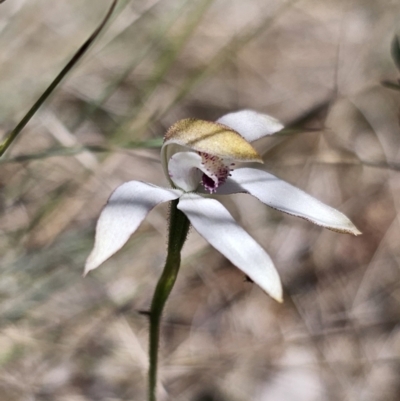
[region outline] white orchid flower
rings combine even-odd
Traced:
[[[102,212],[97,224],[95,246],[86,263],[85,274],[96,268],[118,251],[128,240],[153,207],[163,202],[179,199],[178,207],[187,217],[194,228],[215,248],[271,296],[278,301],[282,301],[282,288],[279,276],[270,257],[265,251],[233,218],[224,206],[208,194],[223,195],[238,193],[246,193],[252,195],[268,206],[338,232],[360,235],[360,232],[344,214],[326,205],[299,189],[262,170],[251,168],[236,168],[239,162],[255,162],[262,163],[262,159],[250,143],[260,138],[280,131],[284,127],[279,121],[267,115],[248,110],[243,110],[225,115],[215,122],[193,119],[185,119],[177,122],[166,133],[161,151],[162,166],[172,188],[164,188],[140,181],[132,181],[124,183],[114,191]]]

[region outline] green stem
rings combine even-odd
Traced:
[[[157,284],[153,297],[150,313],[149,353],[150,366],[149,367],[149,392],[148,401],[156,401],[157,376],[158,354],[160,331],[160,322],[163,310],[166,302],[176,280],[179,271],[181,259],[181,250],[186,239],[190,224],[186,216],[177,208],[178,200],[171,202],[169,233],[167,258],[163,272]]]

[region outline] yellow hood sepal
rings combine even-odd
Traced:
[[[198,152],[202,152],[224,158],[240,162],[258,162],[263,163],[261,156],[258,153],[240,134],[228,127],[219,123],[202,120],[188,118],[179,121],[170,127],[164,138],[164,147],[170,144],[177,144],[191,149]]]

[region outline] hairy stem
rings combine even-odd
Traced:
[[[164,269],[162,274],[157,284],[153,297],[150,313],[149,352],[150,367],[149,368],[149,392],[148,401],[156,401],[158,354],[160,331],[160,322],[163,310],[166,302],[176,280],[179,271],[181,259],[181,250],[186,239],[190,224],[189,220],[181,211],[177,209],[178,199],[171,202],[168,248],[168,252]]]

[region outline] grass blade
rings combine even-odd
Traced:
[[[4,154],[14,141],[22,130],[55,89],[62,80],[70,71],[82,57],[86,52],[90,46],[98,36],[110,18],[117,4],[118,0],[113,0],[113,1],[105,17],[95,30],[73,56],[67,64],[43,93],[17,125],[0,145],[0,158]]]

